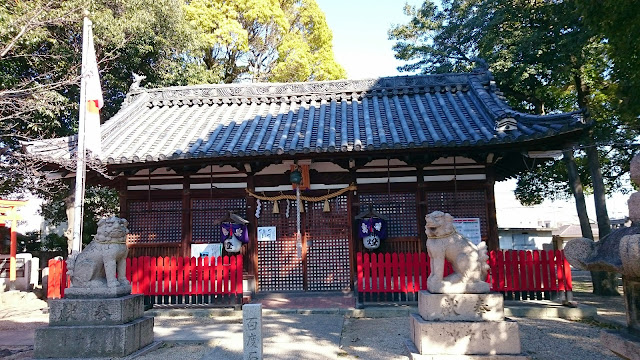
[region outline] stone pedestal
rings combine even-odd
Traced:
[[[638,338],[629,334],[622,332],[618,332],[602,331],[600,334],[600,339],[601,343],[615,354],[623,359],[634,360],[640,360],[640,342]]]
[[[521,348],[518,323],[504,319],[504,306],[502,294],[433,294],[427,291],[421,291],[418,296],[418,305],[419,314],[410,314],[411,343],[407,344],[413,359],[527,359],[521,355]]]
[[[66,299],[50,300],[50,321],[48,327],[37,329],[35,336],[34,354],[36,358],[80,358],[103,357],[124,357],[152,343],[153,339],[153,317],[144,316],[143,295],[129,295],[124,297],[100,299]]]
[[[618,356],[624,359],[636,360],[640,360],[640,278],[622,275],[625,300],[627,315],[627,322],[628,326],[627,331],[616,332],[602,331],[600,336],[600,340],[602,344]]]
[[[623,285],[627,315],[627,323],[629,328],[629,332],[634,335],[640,336],[640,278],[634,278],[627,276],[623,276]]]

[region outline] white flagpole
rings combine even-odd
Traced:
[[[87,54],[91,22],[85,15],[83,25],[83,47],[82,60],[81,81],[79,115],[79,126],[77,142],[77,161],[75,185],[75,199],[74,208],[73,235],[72,252],[80,252],[82,243],[82,230],[84,206],[85,180],[86,165],[85,158],[85,120],[87,103],[86,96],[86,80]]]

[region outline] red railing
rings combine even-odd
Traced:
[[[363,293],[408,293],[417,292],[427,288],[427,278],[430,272],[430,268],[429,259],[426,253],[386,253],[372,254],[357,252],[357,274],[358,292]],[[445,261],[445,276],[453,272],[450,264]]]
[[[566,259],[562,250],[536,250],[532,251],[516,250],[509,250],[505,251],[491,251],[489,260],[490,268],[490,281],[492,291],[507,292],[551,292],[572,291],[572,282],[570,265]]]
[[[243,259],[241,255],[214,258],[204,257],[197,258],[169,257],[153,257],[145,256],[134,258],[127,258],[126,277],[131,282],[133,294],[142,294],[149,297],[149,304],[160,303],[169,304],[217,303],[221,299],[231,302],[241,302],[243,293]],[[49,263],[50,269],[49,298],[57,298],[64,297],[64,286],[60,286],[62,282],[52,278],[61,279],[57,269],[65,265],[63,260],[53,261]],[[53,267],[55,273],[51,273]]]
[[[202,295],[206,294],[227,295],[233,294],[242,295],[243,290],[242,283],[242,255],[213,258],[205,257],[196,258],[168,257],[161,257],[155,258],[146,256],[135,258],[127,258],[127,279],[132,283],[132,294],[157,295]]]
[[[487,281],[491,284],[491,290],[505,293],[508,297],[523,298],[536,298],[549,297],[548,292],[567,292],[572,291],[570,267],[562,251],[540,251],[508,250],[506,251],[491,251],[489,260],[490,270]],[[362,301],[367,301],[366,296],[376,294],[370,301],[382,301],[386,300],[395,301],[401,300],[414,301],[417,293],[421,290],[427,290],[426,282],[430,271],[429,259],[426,253],[387,253],[371,254],[358,252],[356,257],[357,269],[357,290]],[[445,276],[452,272],[451,264],[447,263],[445,267]]]

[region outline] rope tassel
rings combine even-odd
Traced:
[[[274,203],[272,211],[273,214],[279,214],[280,210],[279,209],[278,201],[276,201],[278,200],[274,201]]]
[[[330,206],[328,200],[329,199],[325,199],[323,208],[323,212],[329,212],[331,211]]]

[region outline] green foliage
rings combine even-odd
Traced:
[[[617,94],[620,100],[619,107],[621,111],[628,112],[633,116],[640,114],[640,64],[640,47],[637,42],[640,37],[640,13],[637,8],[638,2],[631,0],[610,1],[590,0],[577,0],[578,9],[583,16],[587,25],[607,39],[609,57],[613,63],[613,70],[612,75],[615,81]]]
[[[102,218],[113,216],[119,214],[119,199],[116,190],[101,186],[90,186],[86,188],[85,195],[82,242],[87,245],[93,238],[97,231],[97,222]],[[52,193],[45,197],[45,200],[42,206],[41,213],[46,220],[52,225],[57,226],[67,221],[65,198],[69,192],[69,188],[68,184],[62,184],[59,192]]]
[[[28,190],[50,190],[51,186],[43,186],[36,165],[19,160],[19,141],[73,135],[77,128],[82,40],[83,6],[88,2],[81,0],[52,1],[35,0],[5,2],[0,7],[0,77],[0,177],[0,195]],[[146,75],[150,82],[163,85],[168,82],[187,83],[184,79],[199,73],[188,66],[180,66],[182,54],[190,38],[188,27],[184,24],[181,10],[182,0],[105,0],[91,2],[90,16],[94,23],[94,40],[101,73],[105,105],[100,116],[104,121],[116,112],[128,89],[132,72]],[[180,68],[185,70],[168,73],[167,69],[174,70]]]
[[[67,238],[63,236],[53,233],[47,235],[42,243],[42,250],[55,251],[61,251],[66,253],[68,252],[67,247]]]
[[[39,232],[35,231],[33,232],[29,232],[25,234],[17,234],[17,250],[19,253],[37,251],[41,250],[41,244],[40,239]]]
[[[440,9],[431,1],[427,1],[419,8],[405,6],[405,13],[412,18],[407,24],[394,26],[389,32],[390,38],[398,41],[394,47],[398,59],[410,61],[399,70],[433,72],[469,71],[476,58],[486,59],[511,107],[522,111],[543,114],[575,110],[579,108],[588,109],[587,114],[596,124],[582,142],[586,146],[596,143],[601,156],[605,185],[608,191],[620,188],[622,175],[628,170],[631,143],[640,135],[640,128],[636,114],[621,111],[620,100],[617,96],[619,85],[611,76],[614,71],[610,57],[610,48],[606,35],[585,24],[584,17],[575,1],[444,0]],[[567,197],[571,195],[566,184],[566,169],[560,160],[539,165],[530,173],[520,175],[516,196],[526,204],[535,204],[546,198]],[[576,155],[583,184],[587,186],[591,184],[590,173],[584,168],[586,162],[579,158],[585,154],[579,151]]]
[[[258,81],[276,81],[280,82],[337,79],[346,77],[346,71],[334,61],[332,49],[332,36],[323,13],[314,0],[291,0],[287,1],[267,0],[235,1],[211,0],[192,0],[185,5],[185,17],[197,35],[191,55],[198,54],[193,60],[204,64],[207,70],[227,83],[245,80]]]

